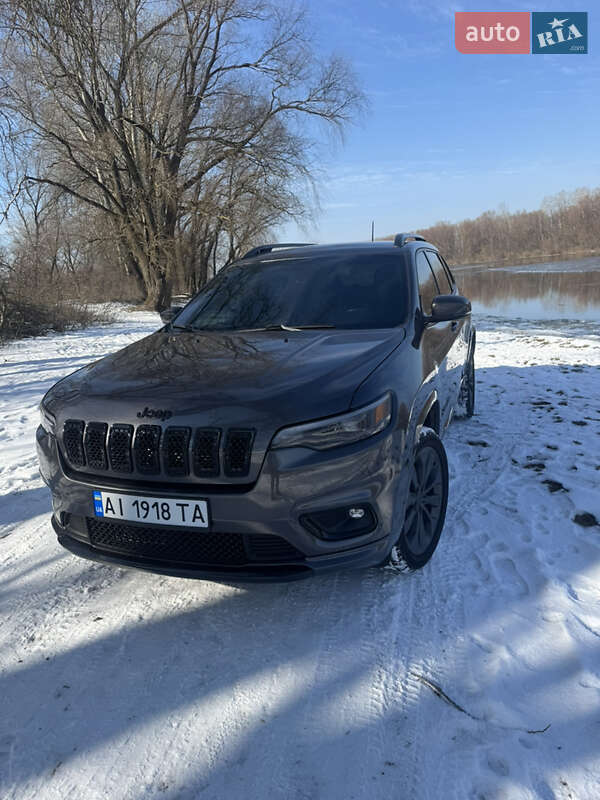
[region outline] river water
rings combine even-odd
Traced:
[[[471,300],[474,314],[519,320],[575,320],[600,323],[600,257],[566,261],[553,261],[542,263],[498,267],[486,266],[453,267],[453,271],[461,292]]]

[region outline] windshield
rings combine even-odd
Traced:
[[[225,269],[199,293],[176,319],[174,326],[199,330],[222,331],[275,328],[281,325],[292,327],[383,328],[398,326],[406,318],[407,294],[404,257],[396,250],[388,253],[349,253],[304,257],[291,257],[257,262],[242,266],[236,264]]]

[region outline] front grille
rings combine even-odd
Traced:
[[[246,429],[230,429],[223,435],[219,428],[166,427],[163,431],[160,425],[140,425],[135,428],[131,424],[117,423],[110,426],[103,422],[85,422],[81,420],[67,420],[64,425],[62,441],[64,453],[70,465],[79,470],[87,465],[94,471],[111,471],[120,475],[136,473],[143,476],[154,476],[185,477],[191,474],[199,478],[215,477],[221,474],[221,460],[224,474],[229,477],[242,478],[249,475],[255,431]]]
[[[63,432],[63,441],[67,457],[72,464],[77,467],[85,466],[85,458],[83,444],[83,440],[84,422],[79,420],[67,420],[64,425]]]
[[[303,554],[285,540],[278,536],[206,532],[181,528],[135,525],[92,518],[87,518],[87,526],[91,544],[98,549],[136,558],[198,566],[241,566],[248,563],[286,563],[303,559]]]

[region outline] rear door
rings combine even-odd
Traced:
[[[450,344],[446,358],[446,373],[450,407],[454,406],[458,398],[464,363],[467,357],[469,324],[469,318],[465,318],[448,323]],[[449,271],[437,252],[427,249],[426,255],[433,271],[440,294],[459,294]]]
[[[427,326],[423,331],[420,343],[424,379],[437,372],[437,378],[434,378],[440,405],[440,414],[441,430],[445,424],[452,406],[453,390],[453,376],[448,374],[448,357],[455,341],[456,334],[450,322],[439,322]],[[431,316],[431,304],[437,294],[449,294],[448,287],[440,289],[425,249],[421,249],[416,252],[415,261],[422,314]]]

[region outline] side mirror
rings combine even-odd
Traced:
[[[172,305],[171,307],[160,312],[160,317],[163,323],[167,324],[173,321],[175,317],[179,314],[183,307],[182,305]]]
[[[458,295],[439,295],[434,298],[431,308],[431,315],[426,318],[426,322],[430,324],[440,322],[457,320],[463,318],[471,313],[471,304],[469,300],[462,296]]]

